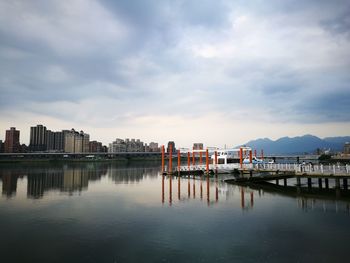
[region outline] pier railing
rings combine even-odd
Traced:
[[[285,163],[287,164],[279,163],[270,163],[252,164],[248,164],[231,163],[227,164],[210,164],[208,169],[212,171],[225,172],[231,172],[235,170],[241,171],[270,172],[293,172],[297,174],[320,175],[350,175],[350,165],[336,165],[328,164],[330,165],[316,164],[303,164]],[[179,171],[182,172],[201,171],[205,172],[207,168],[206,165],[189,165],[185,166],[179,166],[175,168],[175,172]]]

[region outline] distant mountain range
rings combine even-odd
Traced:
[[[350,136],[340,137],[327,137],[323,139],[312,135],[303,135],[305,136],[292,137],[294,138],[287,137],[283,137],[279,139],[274,141],[267,138],[260,139],[249,141],[244,145],[251,147],[259,152],[262,149],[264,149],[264,153],[269,154],[291,154],[310,153],[314,153],[318,149],[330,149],[333,151],[342,151],[344,146],[345,142],[350,142]]]

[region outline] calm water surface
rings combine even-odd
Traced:
[[[0,248],[1,262],[349,262],[350,226],[349,199],[331,189],[328,194],[311,193],[305,195],[292,188],[285,193],[271,187],[242,187],[223,183],[221,178],[170,178],[159,175],[159,164],[129,163],[65,163],[33,165],[0,164],[0,185],[2,192],[0,199]],[[293,186],[292,180],[289,185]]]

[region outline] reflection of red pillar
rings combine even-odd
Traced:
[[[206,151],[206,172],[209,173],[209,153],[207,148]]]
[[[264,152],[262,148],[261,153],[261,158],[263,161],[264,157]]]
[[[209,207],[210,199],[210,194],[209,181],[209,177],[208,175],[206,179],[207,181],[207,201]]]
[[[180,172],[181,161],[181,157],[180,150],[178,150],[178,157],[177,155],[178,161],[178,172]]]
[[[188,178],[188,198],[190,198],[190,178]]]
[[[164,169],[165,155],[164,145],[163,144],[161,148],[162,150],[162,173],[164,173]]]
[[[203,188],[202,183],[202,179],[201,177],[200,186],[200,197],[202,200],[203,196]]]
[[[243,159],[243,150],[244,149],[240,148],[240,166],[242,169]]]
[[[244,192],[243,188],[241,188],[241,208],[244,208],[245,207]]]
[[[254,204],[254,194],[252,191],[250,194],[250,202],[252,208]]]
[[[252,164],[252,150],[249,151],[249,156],[250,164]]]
[[[180,175],[178,178],[178,200],[180,200],[180,194],[181,196],[180,187]]]
[[[193,176],[193,197],[194,199],[196,195],[195,190],[195,179]]]
[[[216,185],[215,183],[216,191],[216,202],[218,202],[218,178],[216,174]]]
[[[202,165],[202,152],[200,152],[200,155],[199,164]]]
[[[172,177],[170,174],[169,181],[169,203],[171,206],[172,202]]]
[[[172,173],[172,152],[173,148],[172,150],[172,144],[170,144],[169,147],[169,173]]]
[[[164,175],[162,175],[162,203],[164,203]]]

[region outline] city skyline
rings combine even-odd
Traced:
[[[0,138],[5,138],[5,130],[12,126],[24,132],[35,123],[43,123],[52,130],[60,130],[64,127],[78,127],[106,145],[117,138],[139,138],[143,141],[157,141],[161,145],[173,140],[179,145],[190,146],[197,140],[209,146],[239,145],[253,139],[267,137],[273,139],[311,134],[321,137],[350,135],[350,77],[348,73],[350,66],[350,28],[347,13],[350,7],[348,1],[270,1],[266,3],[259,1],[244,2],[218,1],[161,1],[125,1],[89,0],[68,2],[58,1],[40,1],[35,3],[23,1],[1,1],[0,6]],[[21,132],[21,143],[29,143],[29,133]]]

